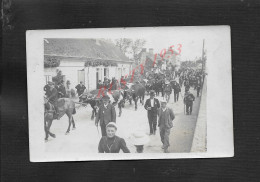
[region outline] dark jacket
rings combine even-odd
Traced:
[[[151,107],[151,100],[150,98],[146,100],[144,107],[148,112],[148,115],[157,117],[158,111],[159,107],[160,109],[160,104],[158,99],[154,98],[154,107],[151,108],[151,110],[147,110],[148,107]]]
[[[106,136],[103,136],[100,141],[99,143],[98,150],[99,153],[119,153],[119,152],[121,148],[124,153],[130,153],[129,149],[127,147],[124,139],[117,136],[111,139]]]
[[[177,82],[174,86],[173,84],[174,93],[178,93],[181,92],[181,89],[179,84]]]
[[[67,96],[66,95],[66,90],[64,85],[59,85],[57,90],[60,98],[63,97]]]
[[[58,98],[58,92],[56,88],[51,89],[53,90],[50,90],[49,96],[48,94],[47,96],[49,100],[52,104],[56,102]]]
[[[84,85],[82,85],[78,84],[75,88],[77,89],[77,93],[80,95],[83,93],[86,88]]]
[[[166,108],[165,112],[163,112],[163,111],[160,107],[158,114],[159,118],[158,121],[158,125],[160,128],[164,128],[169,129],[173,127],[173,123],[172,121],[174,120],[175,116],[172,109],[170,108]]]
[[[195,99],[194,95],[191,93],[186,93],[184,97],[184,103],[187,104],[191,104]]]
[[[50,86],[48,84],[44,86],[45,95],[48,96],[50,95]]]
[[[106,109],[103,103],[100,107],[96,117],[96,122],[97,124],[100,120],[100,125],[104,123],[106,125],[110,122],[116,122],[116,113],[115,108],[112,104],[108,104]]]

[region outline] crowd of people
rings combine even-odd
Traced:
[[[197,97],[199,97],[205,74],[200,70],[187,68],[185,69],[181,69],[177,71],[173,71],[172,73],[166,72],[150,74],[147,78],[146,89],[149,93],[150,97],[145,102],[144,107],[147,112],[147,117],[150,131],[150,135],[156,135],[157,127],[159,128],[160,136],[162,144],[162,148],[165,153],[169,152],[170,139],[169,137],[175,116],[172,108],[168,107],[167,104],[173,91],[174,95],[174,102],[178,102],[182,86],[184,86],[185,92],[183,98],[183,102],[186,108],[185,111],[187,115],[191,115],[193,104],[195,97],[189,90],[192,88],[197,91]],[[99,107],[95,121],[95,126],[100,126],[102,135],[98,147],[98,152],[103,153],[117,153],[121,150],[126,153],[130,152],[124,139],[115,135],[118,128],[116,124],[116,111],[114,105],[110,103],[110,97],[104,95],[100,106]],[[60,83],[49,82],[44,87],[45,94],[49,102],[56,108],[58,98],[71,97],[70,81],[66,81],[66,86],[62,80]],[[138,132],[133,135],[133,142],[136,147],[136,152],[141,154],[144,150],[144,146],[150,139],[143,133]],[[97,85],[98,89],[105,87],[108,88],[113,87],[112,90],[117,89],[117,82],[115,78],[110,79],[105,78],[102,84],[101,80],[99,80]],[[81,102],[81,95],[85,92],[86,88],[81,81],[75,88],[79,97],[79,102]],[[125,85],[126,82],[122,76],[120,82],[120,86]],[[162,99],[155,98],[161,91]],[[56,109],[56,120],[58,117],[58,109]]]

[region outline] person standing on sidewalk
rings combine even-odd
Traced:
[[[197,83],[196,87],[197,91],[197,97],[201,96],[200,95],[201,86],[201,82],[199,78],[197,78]]]
[[[169,153],[168,149],[169,145],[170,147],[169,140],[170,131],[173,126],[173,121],[175,117],[175,116],[172,109],[168,107],[167,106],[167,101],[163,99],[161,101],[161,107],[159,110],[158,114],[159,118],[158,122],[158,126],[160,130],[160,134],[161,140],[163,144],[162,148],[164,151],[164,153]]]
[[[193,102],[195,99],[194,95],[188,91],[185,93],[184,99],[184,103],[186,106],[186,113],[187,115],[191,115],[192,112]]]
[[[155,135],[156,133],[157,117],[159,107],[160,109],[160,104],[158,99],[154,98],[155,96],[155,92],[156,91],[152,90],[150,92],[150,98],[146,100],[144,107],[147,111],[148,118],[150,130],[150,135]]]

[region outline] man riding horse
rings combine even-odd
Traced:
[[[69,123],[68,128],[66,132],[67,135],[70,131],[71,124],[73,125],[73,129],[75,129],[75,123],[72,115],[76,113],[75,106],[75,104],[71,99],[67,98],[59,98],[58,100],[58,92],[56,88],[55,89],[54,84],[53,82],[49,82],[50,88],[50,94],[45,98],[45,102],[44,125],[45,133],[46,135],[45,140],[47,141],[49,135],[55,138],[55,134],[54,134],[50,132],[50,128],[54,119],[59,119],[65,114],[67,115],[69,119]]]
[[[49,82],[48,84],[50,88],[49,92],[47,94],[47,98],[48,102],[49,102],[53,105],[55,109],[54,114],[54,119],[59,119],[57,120],[61,119],[59,117],[58,109],[57,108],[58,92],[56,88],[55,89],[55,84],[53,82]]]

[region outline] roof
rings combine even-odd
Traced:
[[[47,38],[49,39],[45,39],[44,44],[44,55],[46,56],[67,57],[82,58],[99,59],[116,61],[131,62],[121,51],[121,50],[112,43],[103,39],[52,39]]]

